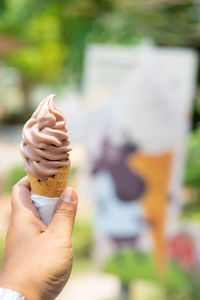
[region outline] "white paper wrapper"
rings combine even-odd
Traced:
[[[44,196],[38,195],[31,193],[31,198],[34,204],[34,205],[38,210],[40,216],[44,224],[48,225],[50,222],[53,216],[57,202],[58,202],[59,198],[55,197],[55,198],[46,197]]]

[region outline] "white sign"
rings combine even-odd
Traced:
[[[144,249],[149,248],[153,243],[159,265],[163,263],[163,248],[166,229],[169,233],[176,221],[176,217],[180,207],[183,168],[184,162],[184,145],[189,126],[189,121],[195,90],[197,66],[197,55],[193,50],[180,48],[162,48],[150,46],[133,47],[92,45],[87,49],[83,87],[85,95],[91,99],[90,113],[87,114],[85,130],[88,134],[87,139],[91,142],[88,147],[90,152],[91,164],[95,185],[95,197],[97,201],[97,213],[95,219],[97,232],[107,235],[116,241],[131,240],[138,246]],[[174,220],[170,219],[170,226],[165,226],[169,209],[173,207]],[[149,243],[147,237],[147,232],[151,232]]]

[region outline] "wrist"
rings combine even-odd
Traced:
[[[8,273],[10,274],[8,277],[6,273],[1,271],[0,274],[0,287],[10,289],[19,293],[27,300],[41,300],[41,299],[37,290],[37,289],[34,288],[31,283],[28,279],[23,282],[18,278],[14,276],[13,277],[13,272]]]
[[[0,287],[0,299],[13,300],[26,300],[21,294],[13,290],[6,288]]]

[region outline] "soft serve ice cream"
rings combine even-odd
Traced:
[[[20,148],[21,153],[24,158],[24,166],[29,178],[32,192],[31,194],[31,198],[40,215],[41,218],[46,225],[48,225],[54,213],[56,205],[62,192],[66,187],[70,165],[69,152],[71,149],[69,145],[70,141],[67,134],[66,123],[65,119],[61,111],[56,108],[54,102],[55,95],[51,95],[44,99],[40,104],[32,116],[27,122],[23,128],[22,141]]]
[[[54,101],[55,95],[51,95],[42,101],[32,116],[27,122],[24,127],[23,132],[23,139],[20,147],[21,153],[24,158],[24,162],[25,170],[42,181],[46,180],[49,177],[54,175],[58,173],[59,169],[66,166],[70,163],[69,158],[69,151],[72,149],[69,147],[70,141],[67,134],[66,123],[65,119],[62,113],[55,106]]]

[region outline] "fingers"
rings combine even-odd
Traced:
[[[28,177],[24,177],[15,185],[14,186],[12,192],[12,206],[14,210],[15,211],[20,210],[25,207],[34,212],[34,214],[36,213],[31,198],[31,192],[30,183]]]
[[[35,208],[31,199],[31,191],[30,182],[27,176],[23,178],[13,187],[12,194],[12,215],[20,215],[26,213],[24,214],[34,215],[42,224],[42,222],[40,219],[37,209]],[[21,220],[23,223],[23,218]]]
[[[66,237],[67,239],[71,239],[72,235],[77,208],[78,200],[78,196],[76,192],[73,188],[69,187],[64,190],[61,196],[61,198],[56,208],[55,213],[49,225],[47,230],[60,236]]]

